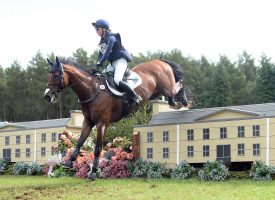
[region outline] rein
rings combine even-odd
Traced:
[[[66,89],[69,88],[70,88],[78,84],[91,77],[92,77],[90,73],[89,75],[70,85],[68,85],[59,90],[59,92],[61,92]],[[99,89],[98,91],[95,95],[90,98],[86,100],[78,100],[79,103],[84,104],[92,101],[99,95],[100,91]],[[60,77],[61,79],[61,84],[64,85],[65,85],[64,82],[64,68],[62,63],[61,67],[62,65],[62,71],[61,71],[62,73]]]

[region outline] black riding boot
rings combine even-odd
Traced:
[[[129,94],[132,99],[137,103],[135,104],[139,104],[142,99],[141,98],[132,88],[130,88],[128,84],[122,81],[119,82],[119,87],[124,90],[127,94]]]

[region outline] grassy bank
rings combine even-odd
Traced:
[[[107,179],[99,179],[93,182],[88,180],[73,178],[50,178],[39,176],[0,176],[0,199],[24,199],[28,200],[41,199],[59,199],[78,200],[94,199],[99,200],[126,199],[130,200],[151,199],[201,199],[205,200],[210,199],[247,199],[252,200],[267,199],[275,199],[275,181],[267,182],[258,182],[246,179],[240,180],[231,179],[224,182],[202,182],[196,179],[183,180],[161,179],[162,180],[130,179],[117,179],[113,180]]]

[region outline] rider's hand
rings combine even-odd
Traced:
[[[96,70],[97,69],[103,65],[99,62],[97,62],[95,66]]]
[[[94,68],[92,69],[91,70],[93,75],[96,75],[98,72],[99,71],[95,68]]]

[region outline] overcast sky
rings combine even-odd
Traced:
[[[9,67],[14,60],[18,60],[24,68],[39,49],[45,57],[51,52],[61,56],[70,56],[78,48],[83,48],[90,53],[96,50],[99,39],[91,25],[96,19],[103,18],[109,21],[113,32],[120,32],[124,45],[132,54],[145,53],[149,50],[154,52],[158,50],[169,51],[176,48],[181,50],[184,56],[199,58],[203,55],[213,62],[217,61],[220,55],[226,55],[233,61],[237,60],[238,56],[245,50],[258,60],[264,52],[274,63],[275,51],[275,0],[270,0],[73,0],[0,0],[0,66]]]

